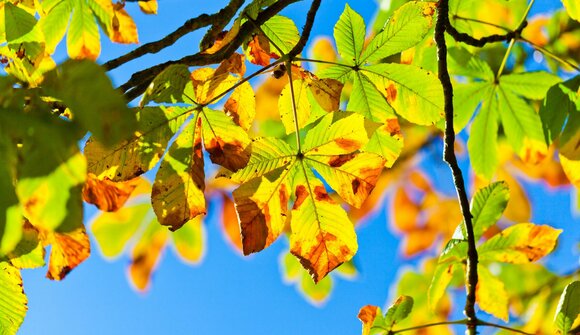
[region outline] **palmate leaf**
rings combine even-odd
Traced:
[[[339,265],[353,257],[357,247],[354,228],[345,211],[329,196],[323,183],[312,173],[313,168],[339,193],[348,204],[359,206],[373,188],[384,164],[384,160],[376,155],[358,151],[368,142],[367,124],[361,115],[345,112],[334,112],[326,115],[317,120],[309,130],[303,141],[303,154],[297,154],[295,149],[278,139],[264,138],[255,140],[252,144],[252,155],[247,166],[229,177],[242,185],[233,192],[241,228],[243,249],[245,254],[260,251],[274,242],[284,229],[288,216],[293,216],[290,225],[292,233],[290,239],[291,251],[317,282]],[[295,202],[289,214],[288,203],[293,193]]]
[[[82,0],[55,0],[42,2],[41,18],[39,22],[42,30],[47,39],[47,49],[52,53],[65,35],[68,25],[67,46],[69,57],[75,59],[82,59],[86,58],[94,60],[100,55],[100,40],[98,23],[113,42],[122,43],[138,43],[138,39],[136,26],[132,19],[122,7],[113,5],[109,0],[96,0],[92,1]]]
[[[330,66],[321,71],[320,76],[334,79],[344,82],[352,80],[353,84],[347,110],[359,113],[371,120],[384,124],[374,134],[369,144],[364,150],[384,157],[387,167],[391,166],[400,153],[403,143],[397,126],[393,127],[396,122],[395,113],[414,123],[425,125],[437,124],[443,114],[442,88],[434,73],[409,65],[391,64],[378,64],[367,66],[367,63],[375,63],[386,57],[411,47],[423,39],[433,25],[434,3],[412,1],[404,5],[393,14],[393,18],[387,22],[383,30],[372,39],[368,46],[364,48],[365,27],[363,19],[347,5],[335,27],[334,34],[342,64]]]

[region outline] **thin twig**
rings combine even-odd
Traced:
[[[453,88],[448,70],[447,59],[447,48],[445,38],[445,32],[451,25],[449,21],[449,7],[448,0],[440,0],[437,21],[435,28],[435,41],[437,45],[438,63],[438,76],[443,88],[445,105],[444,106],[445,115],[444,150],[443,156],[444,160],[450,167],[453,177],[454,183],[467,233],[468,248],[467,255],[467,278],[466,285],[467,295],[464,313],[467,318],[467,326],[469,334],[476,334],[477,319],[475,311],[476,293],[475,295],[478,278],[478,274],[477,269],[478,259],[472,221],[472,217],[469,206],[469,202],[461,169],[460,170],[454,150],[455,138],[455,134],[453,126]]]
[[[528,39],[523,37],[520,37],[519,39],[529,44],[535,49],[545,55],[555,60],[556,61],[569,66],[570,67],[580,72],[580,67],[577,65],[573,63],[558,56],[552,52]]]
[[[527,20],[523,20],[519,25],[514,31],[510,31],[503,35],[497,34],[487,36],[479,38],[476,38],[466,33],[459,32],[449,21],[448,17],[446,22],[448,22],[446,31],[458,41],[474,46],[478,47],[482,47],[489,43],[503,42],[511,40],[520,36],[522,31],[528,25]]]
[[[486,326],[498,328],[521,334],[528,335],[534,335],[518,329],[517,329],[506,326],[501,325],[487,322],[479,320],[478,323],[479,326]]]
[[[255,29],[252,23],[246,22],[240,28],[238,33],[234,39],[220,50],[213,54],[208,54],[201,52],[183,57],[177,60],[168,61],[134,73],[128,81],[119,87],[122,92],[126,92],[125,97],[130,101],[141,94],[145,91],[136,87],[143,87],[144,82],[148,84],[160,73],[169,66],[176,64],[183,64],[189,66],[200,66],[218,63],[225,59],[229,58],[254,31]],[[279,0],[262,11],[254,21],[258,24],[262,24],[288,6],[299,0]]]
[[[427,324],[417,326],[391,331],[390,334],[395,334],[413,330],[421,329],[426,328],[443,325],[465,324],[467,324],[467,319],[461,319],[463,320],[452,321],[448,321],[438,322]]]
[[[154,54],[172,45],[178,40],[189,33],[213,24],[213,27],[224,25],[228,23],[239,8],[243,4],[244,0],[231,0],[229,4],[217,13],[211,15],[203,14],[195,18],[189,19],[181,26],[163,38],[157,41],[148,43],[141,46],[121,56],[104,63],[103,66],[107,71],[114,69],[124,64],[147,54]]]
[[[313,0],[310,8],[307,14],[306,21],[302,33],[298,42],[297,43],[288,54],[289,59],[291,60],[299,54],[301,53],[309,39],[310,35],[314,22],[317,13],[321,3],[321,0]]]
[[[300,132],[300,126],[298,120],[297,106],[296,105],[294,88],[292,74],[292,64],[289,60],[286,63],[286,68],[289,81],[290,92],[294,124],[295,128],[296,144],[297,146],[298,156],[302,155],[301,145]]]

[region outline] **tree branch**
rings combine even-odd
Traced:
[[[514,31],[510,31],[503,35],[497,34],[492,35],[480,38],[475,38],[466,33],[459,32],[449,21],[447,17],[447,27],[446,31],[456,40],[470,45],[478,47],[482,47],[489,43],[503,42],[508,41],[519,38],[523,30],[527,25],[527,20],[522,21],[518,28]]]
[[[303,31],[298,42],[297,43],[288,54],[289,59],[292,60],[299,54],[301,53],[309,39],[310,35],[316,15],[321,3],[321,0],[313,0],[310,8],[308,12],[305,24],[303,28]]]
[[[467,296],[464,312],[467,319],[468,334],[476,334],[477,319],[474,306],[476,301],[476,288],[478,280],[477,266],[478,262],[478,257],[474,235],[472,220],[472,216],[469,208],[469,202],[461,169],[460,170],[454,150],[455,136],[453,125],[453,88],[448,70],[447,59],[447,48],[445,38],[445,32],[451,25],[449,21],[449,11],[448,0],[440,0],[439,4],[437,20],[434,37],[437,45],[438,63],[438,76],[443,88],[444,96],[445,125],[444,138],[444,148],[443,159],[449,166],[451,170],[466,229],[468,243],[467,260],[467,277],[466,284]]]
[[[130,101],[141,95],[144,91],[143,87],[144,83],[149,84],[158,74],[171,65],[178,64],[183,64],[189,66],[200,66],[218,63],[225,59],[229,58],[241,45],[254,32],[255,28],[251,22],[246,22],[240,28],[239,32],[232,41],[217,52],[213,54],[208,54],[201,52],[191,55],[189,55],[177,60],[168,61],[134,73],[128,81],[118,88],[125,93],[125,97]],[[288,6],[299,0],[280,0],[262,11],[255,20],[259,26]]]
[[[218,27],[222,27],[226,25],[241,6],[245,0],[231,0],[229,4],[217,13],[211,15],[203,14],[195,18],[189,19],[180,27],[160,40],[145,44],[117,58],[108,61],[102,65],[108,71],[114,69],[128,62],[147,54],[154,54],[172,45],[179,39],[189,33],[209,25],[213,25],[204,38],[214,36],[209,34]]]
[[[245,0],[231,0],[229,4],[225,7],[220,10],[216,15],[218,16],[218,20],[212,24],[211,28],[207,32],[200,42],[200,50],[205,50],[213,45],[217,37],[224,29],[243,4]]]

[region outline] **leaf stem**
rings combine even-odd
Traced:
[[[390,332],[390,334],[395,334],[413,330],[421,329],[426,328],[443,325],[463,324],[467,324],[467,319],[461,319],[463,320],[451,321],[445,321],[426,324],[412,327],[395,330]]]
[[[516,40],[520,37],[521,33],[517,33],[510,41],[509,45],[507,49],[501,64],[496,76],[496,82],[498,81],[504,69],[512,49],[514,45]],[[526,22],[527,22],[527,17],[535,1],[536,0],[531,0],[529,3],[523,16],[518,27],[524,27]]]
[[[320,60],[314,59],[304,58],[298,57],[293,58],[297,61],[310,62],[327,64],[340,66],[347,67],[353,69],[353,66],[348,65],[346,64],[329,61]]]
[[[298,156],[302,155],[300,135],[300,127],[298,121],[298,117],[296,105],[294,89],[292,75],[292,65],[291,61],[286,61],[286,68],[289,80],[291,99],[293,116],[295,129],[297,148],[298,152]]]
[[[467,295],[464,309],[464,313],[466,317],[467,330],[467,334],[476,335],[477,318],[475,312],[476,292],[476,288],[478,281],[478,275],[477,268],[478,258],[471,214],[464,180],[462,172],[458,164],[454,149],[455,142],[453,98],[453,87],[448,70],[447,55],[447,47],[445,37],[445,33],[451,25],[449,19],[449,0],[440,0],[438,11],[434,38],[437,46],[438,66],[438,76],[443,88],[444,100],[445,123],[443,160],[449,165],[452,175],[466,230],[468,243],[466,274],[466,287]]]
[[[580,72],[580,67],[571,62],[561,58],[552,52],[528,39],[520,36],[520,40],[525,42],[531,45],[532,47],[540,52],[545,55],[555,60],[556,61],[569,66],[575,70]]]

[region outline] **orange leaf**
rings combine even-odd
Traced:
[[[147,289],[149,285],[152,273],[157,265],[168,238],[168,231],[158,224],[157,220],[153,220],[133,250],[128,274],[132,282],[138,290],[143,291]]]
[[[363,326],[362,335],[369,335],[374,322],[377,317],[377,315],[381,315],[381,310],[379,307],[371,305],[366,305],[359,310],[358,317],[361,322],[362,322]]]
[[[243,249],[242,244],[241,233],[235,208],[233,201],[226,195],[222,193],[223,204],[222,215],[222,222],[223,232],[226,239],[235,249],[241,253]]]
[[[265,66],[269,65],[271,56],[270,49],[270,44],[266,36],[259,34],[261,35],[255,35],[252,39],[248,44],[248,58],[251,63],[258,65]]]
[[[123,206],[133,191],[138,186],[138,181],[134,180],[130,180],[125,182],[113,182],[106,177],[102,180],[98,179],[94,173],[88,173],[87,180],[83,188],[83,200],[87,202],[95,205],[101,210],[111,212],[116,211]]]
[[[222,61],[216,70],[214,75],[219,75],[224,73],[228,73],[237,74],[241,77],[245,74],[246,69],[244,55],[237,53],[233,53],[229,58]]]
[[[393,211],[393,218],[392,222],[397,229],[403,232],[409,232],[415,229],[419,221],[420,207],[412,201],[407,192],[404,188],[399,188],[396,192],[394,197],[392,209]]]
[[[137,28],[135,23],[133,20],[125,10],[124,8],[117,9],[114,5],[114,14],[112,20],[112,30],[109,34],[110,38],[114,42],[125,44],[135,43],[139,43],[138,36]]]
[[[40,235],[44,245],[51,244],[51,249],[49,267],[46,277],[53,280],[61,280],[73,269],[87,258],[90,254],[90,243],[84,225],[68,233],[62,233],[42,231]]]

